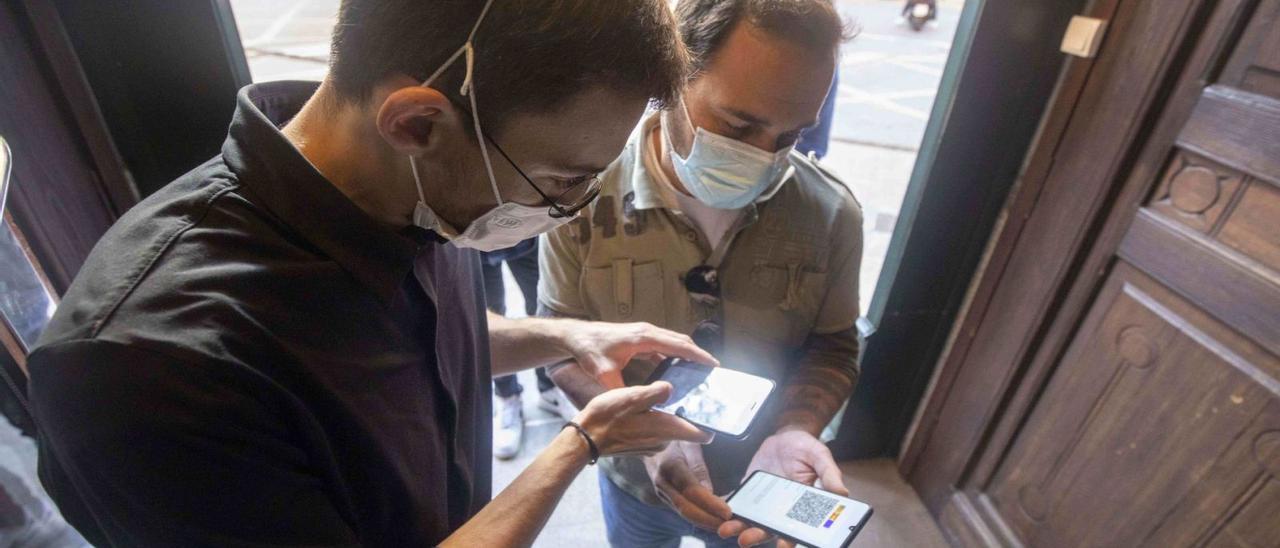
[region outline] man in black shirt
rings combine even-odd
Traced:
[[[530,544],[573,477],[598,455],[652,451],[672,439],[707,442],[705,434],[676,418],[647,411],[670,392],[667,384],[612,390],[585,408],[515,483],[490,500],[490,380],[493,375],[570,359],[602,382],[616,386],[620,364],[651,353],[709,361],[687,338],[646,325],[621,326],[550,320],[511,321],[485,314],[477,252],[528,238],[568,219],[595,197],[596,175],[616,157],[650,99],[670,100],[684,77],[686,60],[664,0],[524,0],[482,1],[344,0],[334,38],[332,74],[320,85],[288,81],[243,89],[222,153],[136,206],[98,243],[31,358],[31,396],[39,429],[41,478],[69,520],[94,544],[123,546],[430,545],[500,546]]]

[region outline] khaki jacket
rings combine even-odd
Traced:
[[[749,207],[725,237],[733,239],[718,267],[722,296],[720,309],[693,302],[684,286],[683,275],[709,258],[713,251],[693,224],[678,209],[671,190],[651,176],[643,160],[648,135],[660,118],[652,115],[643,122],[617,161],[602,175],[602,195],[573,222],[541,238],[539,305],[551,314],[614,322],[645,322],[690,335],[700,321],[715,317],[723,322],[722,365],[774,379],[779,384],[771,403],[746,440],[719,439],[703,449],[717,495],[735,489],[756,449],[770,433],[790,373],[815,365],[844,367],[856,379],[858,346],[855,323],[859,315],[858,287],[862,245],[862,212],[848,187],[799,152],[792,155],[793,174],[768,195]],[[660,504],[639,457],[602,458],[602,467],[616,484],[647,503]],[[623,371],[628,384],[644,383],[654,366],[636,362]]]

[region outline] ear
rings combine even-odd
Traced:
[[[408,86],[393,91],[386,97],[378,111],[376,121],[379,134],[396,151],[409,156],[418,156],[440,149],[446,135],[456,135],[462,130],[460,112],[440,91],[428,87]]]

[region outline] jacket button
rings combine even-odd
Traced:
[[[618,305],[618,312],[622,315],[629,315],[631,311],[630,305],[624,303]]]
[[[691,242],[695,242],[697,239],[697,235],[694,231],[690,230],[685,232],[685,239]]]

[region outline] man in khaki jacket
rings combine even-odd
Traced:
[[[601,489],[610,542],[615,546],[678,546],[681,536],[696,535],[714,545],[722,542],[711,530],[753,544],[768,536],[733,520],[723,498],[752,470],[761,469],[844,494],[840,471],[818,435],[850,394],[857,379],[858,277],[861,257],[861,209],[846,186],[811,160],[792,150],[802,131],[815,124],[831,83],[845,29],[829,0],[681,0],[675,9],[696,69],[681,102],[645,119],[618,160],[604,173],[601,197],[577,221],[545,236],[541,248],[540,304],[544,314],[620,322],[645,322],[689,334],[728,367],[775,379],[780,389],[746,440],[718,439],[710,446],[676,443],[651,458],[617,457],[602,463]],[[597,382],[566,366],[552,373],[555,380],[580,405],[602,390]],[[624,370],[627,384],[642,383],[654,367],[636,364]]]

